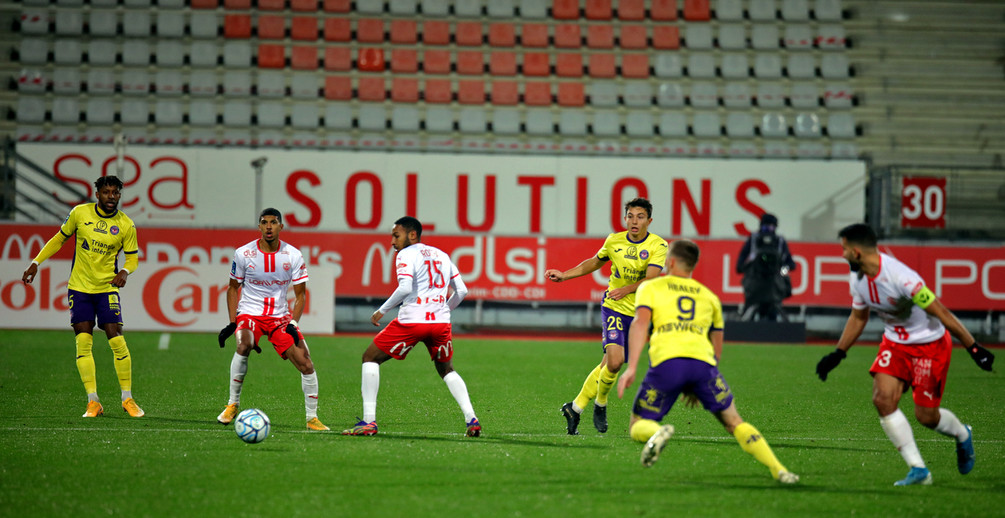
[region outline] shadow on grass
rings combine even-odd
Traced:
[[[459,434],[455,436],[431,436],[407,434],[382,435],[378,434],[376,438],[380,440],[400,440],[424,442],[467,443],[475,444],[479,443],[558,448],[596,449],[605,450],[610,448],[602,444],[575,444],[548,442],[536,440],[502,436],[484,436],[476,438],[469,438]]]

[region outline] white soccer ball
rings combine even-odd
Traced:
[[[268,436],[271,428],[269,419],[265,413],[258,409],[248,409],[239,413],[234,422],[234,430],[239,438],[248,443],[259,443],[265,440]]]

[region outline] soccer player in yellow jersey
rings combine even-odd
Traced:
[[[642,283],[637,292],[635,318],[629,331],[629,350],[628,365],[618,384],[618,396],[623,397],[626,388],[634,382],[642,350],[648,339],[650,366],[635,398],[630,424],[630,434],[633,440],[646,443],[641,455],[642,464],[647,467],[653,464],[674,432],[673,426],[659,424],[681,394],[694,406],[700,401],[704,408],[713,414],[737,440],[741,448],[769,468],[773,477],[783,484],[798,483],[799,477],[785,468],[777,459],[766,441],[755,427],[743,421],[735,407],[731,391],[716,367],[722,353],[724,325],[720,301],[713,292],[691,277],[701,252],[694,242],[682,239],[671,244],[667,260],[668,276]]]
[[[115,176],[103,176],[95,181],[97,203],[80,204],[72,209],[57,233],[48,241],[23,274],[22,281],[31,284],[37,273],[39,264],[57,252],[68,238],[75,234],[76,245],[68,285],[68,300],[70,308],[70,322],[75,334],[77,367],[88,396],[88,404],[83,417],[96,417],[104,413],[96,391],[95,366],[92,354],[93,332],[96,323],[105,332],[114,356],[114,364],[120,384],[123,410],[133,417],[142,417],[144,412],[131,396],[131,357],[122,333],[123,324],[118,289],[125,286],[129,274],[137,269],[138,261],[138,247],[136,229],[132,220],[118,209],[123,183]],[[117,258],[120,251],[124,252],[125,263],[119,268]]]
[[[603,359],[600,364],[591,371],[575,399],[563,405],[560,410],[566,419],[568,435],[577,435],[580,416],[587,405],[595,398],[593,416],[594,427],[602,434],[608,430],[606,414],[608,398],[624,361],[628,330],[635,311],[635,291],[643,280],[660,276],[668,249],[666,241],[647,230],[652,220],[652,204],[644,198],[636,198],[625,204],[625,223],[628,231],[610,234],[596,255],[585,260],[575,267],[566,271],[550,269],[545,272],[549,280],[559,282],[589,274],[599,269],[608,261],[612,263],[610,279],[601,307]]]

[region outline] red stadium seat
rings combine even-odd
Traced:
[[[298,12],[316,12],[318,9],[318,0],[290,0],[290,10]]]
[[[582,54],[576,53],[559,53],[556,58],[556,75],[560,77],[581,77],[583,74],[583,65]]]
[[[325,12],[346,13],[350,13],[352,0],[323,0],[323,9]]]
[[[623,49],[644,49],[648,47],[647,31],[645,25],[622,25],[619,38],[619,46]]]
[[[385,60],[383,48],[363,47],[358,50],[357,65],[358,70],[366,72],[381,72],[385,70]]]
[[[519,103],[519,97],[518,84],[514,81],[496,81],[492,83],[491,100],[492,104],[499,105],[515,105]]]
[[[586,18],[592,20],[610,20],[612,16],[612,0],[586,0],[586,8],[585,10]]]
[[[653,25],[652,46],[657,49],[666,50],[678,49],[680,46],[680,37],[679,28],[674,25]]]
[[[450,43],[450,27],[448,22],[444,21],[424,21],[422,29],[423,39],[423,43],[427,45],[446,45]]]
[[[489,45],[500,47],[511,47],[515,45],[515,26],[510,23],[492,23],[489,27]]]
[[[423,54],[422,62],[423,64],[423,71],[428,74],[449,74],[451,70],[451,61],[449,51],[443,50],[426,50]]]
[[[627,78],[649,78],[649,62],[647,54],[622,54],[621,75]]]
[[[426,103],[450,103],[453,99],[450,80],[446,79],[429,79],[425,80],[424,99]]]
[[[552,17],[561,20],[570,20],[579,18],[579,0],[553,0],[552,7]]]
[[[480,80],[463,80],[458,82],[458,103],[463,104],[485,104],[485,93],[484,82]]]
[[[650,18],[659,21],[669,21],[677,19],[677,0],[652,0],[652,4],[650,8]]]
[[[282,45],[272,44],[259,44],[258,51],[257,62],[259,68],[285,68],[285,49]]]
[[[405,102],[412,103],[417,102],[419,98],[418,79],[412,78],[394,77],[392,81],[391,99],[395,102]]]
[[[390,42],[397,44],[415,44],[417,41],[417,22],[414,20],[392,20],[390,26]]]
[[[311,46],[293,46],[291,50],[291,68],[298,70],[316,70],[318,67],[318,51],[317,47]]]
[[[557,24],[554,29],[554,45],[559,48],[579,48],[581,45],[581,34],[579,25],[575,24]]]
[[[551,84],[547,82],[526,82],[524,85],[524,104],[531,106],[548,106],[552,103],[551,88]]]
[[[549,57],[548,53],[531,52],[523,54],[523,75],[530,76],[546,76],[550,75],[550,68]]]
[[[356,34],[356,40],[365,43],[384,43],[384,22],[380,19],[360,19],[357,21]]]
[[[616,74],[616,68],[615,55],[610,53],[604,53],[602,54],[593,54],[589,56],[588,62],[589,76],[595,78],[613,78]]]
[[[218,0],[191,0],[190,7],[194,9],[216,9],[218,6]]]
[[[525,47],[546,47],[549,45],[548,26],[544,24],[534,23],[523,24],[521,31],[521,45]]]
[[[258,10],[273,11],[281,11],[285,9],[285,0],[257,0],[257,6]]]
[[[380,102],[385,100],[386,96],[385,85],[385,81],[383,77],[360,77],[357,92],[357,98],[363,101],[367,101]]]
[[[304,16],[296,16],[291,19],[291,39],[301,41],[314,41],[318,39],[318,22],[316,18]]]
[[[500,76],[512,76],[517,74],[516,53],[508,51],[496,51],[491,53],[490,58],[490,74]]]
[[[416,49],[394,48],[390,58],[392,72],[399,73],[416,73],[418,70],[418,53]]]
[[[257,30],[257,35],[259,39],[285,39],[285,17],[274,15],[261,15],[258,17]]]
[[[454,35],[456,44],[462,46],[480,46],[483,42],[482,24],[479,22],[458,22],[455,27],[455,33]]]
[[[684,19],[688,21],[710,21],[710,9],[709,0],[685,0],[684,5]]]
[[[347,42],[351,41],[352,36],[351,21],[347,18],[326,18],[324,22],[324,37],[325,41]]]
[[[587,31],[587,46],[590,48],[609,49],[614,47],[614,35],[613,26],[609,25],[589,25]]]
[[[481,51],[457,51],[457,58],[456,69],[458,74],[467,75],[480,75],[484,73],[484,57]]]
[[[251,38],[251,15],[226,14],[224,18],[224,35],[226,38],[243,39]]]
[[[324,66],[325,70],[334,71],[346,71],[351,70],[352,66],[351,49],[348,47],[329,47],[324,48]]]
[[[352,99],[353,93],[351,78],[347,76],[327,76],[325,79],[324,93],[327,100],[348,100]]]
[[[251,8],[251,0],[224,0],[224,5],[225,9],[242,10],[246,10]]]
[[[585,88],[583,82],[563,82],[558,84],[558,105],[565,107],[580,107],[584,105],[585,101]]]
[[[634,21],[643,20],[645,17],[645,7],[644,0],[619,0],[617,10],[619,19],[625,21]]]

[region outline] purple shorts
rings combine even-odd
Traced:
[[[121,310],[119,300],[119,294],[115,292],[110,292],[91,294],[68,289],[68,304],[70,309],[71,325],[82,322],[97,321],[98,326],[102,327],[108,324],[122,324]]]
[[[628,316],[616,311],[610,309],[606,307],[601,307],[602,325],[602,345],[605,352],[608,345],[615,344],[622,346],[625,350],[626,359],[628,355],[628,335],[629,329],[633,320],[633,316]]]
[[[639,388],[633,407],[633,413],[645,419],[660,421],[670,410],[682,392],[690,392],[695,394],[705,409],[713,413],[718,413],[728,408],[733,400],[731,391],[716,367],[703,361],[690,358],[673,358],[664,361],[655,367],[649,369]]]

